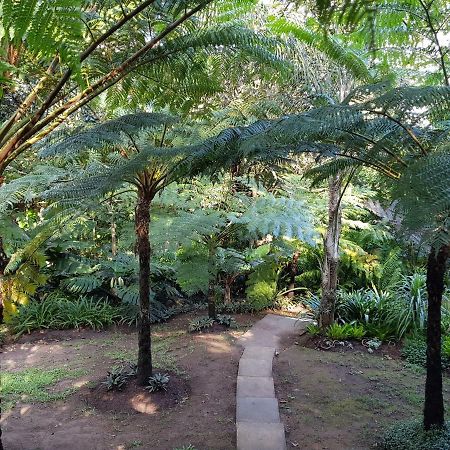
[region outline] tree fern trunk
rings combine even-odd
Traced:
[[[214,244],[210,244],[209,249],[208,261],[209,269],[208,297],[207,299],[208,303],[208,316],[213,319],[217,318],[216,317],[215,291],[216,276],[215,265],[216,248]]]
[[[342,177],[338,174],[330,179],[329,185],[328,222],[326,234],[324,240],[324,258],[322,272],[322,296],[319,311],[319,323],[320,327],[326,327],[330,325],[334,322],[334,316],[337,291],[337,282],[339,255],[339,242],[341,230],[341,214],[340,201],[342,185]]]
[[[8,259],[3,247],[3,241],[1,237],[0,238],[0,301],[1,319],[1,323],[3,323],[3,308],[4,302],[3,293],[4,291],[3,280],[5,269],[8,263]]]
[[[428,311],[427,334],[427,367],[425,391],[424,420],[424,426],[427,431],[433,427],[442,427],[444,424],[444,414],[441,355],[441,311],[442,297],[444,290],[444,279],[446,268],[446,262],[450,255],[450,246],[448,245],[440,248],[437,253],[432,247],[428,258],[427,275]]]
[[[151,335],[150,312],[150,256],[151,252],[149,238],[150,209],[151,197],[148,193],[141,189],[138,190],[138,200],[135,213],[135,230],[137,238],[137,249],[139,260],[139,311],[138,334],[138,357],[137,380],[140,385],[145,385],[152,374]]]
[[[232,299],[231,291],[231,287],[233,282],[234,277],[232,276],[225,276],[224,281],[224,303],[226,304],[230,304]]]
[[[298,261],[300,253],[299,251],[295,251],[293,255],[292,259],[289,265],[289,270],[290,282],[288,288],[289,292],[287,293],[287,297],[292,299],[295,295],[295,278],[297,274],[298,270]]]

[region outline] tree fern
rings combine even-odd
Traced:
[[[50,2],[45,2],[34,0],[2,0],[1,10],[0,37],[2,43],[2,48],[12,45],[18,49],[23,45],[37,57],[52,57],[59,54],[62,61],[68,64],[73,69],[79,67],[79,45],[82,40],[84,26],[82,19],[82,0],[54,0]]]

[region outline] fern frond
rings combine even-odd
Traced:
[[[63,280],[60,284],[60,286],[62,289],[74,294],[85,294],[91,292],[97,288],[102,285],[102,280],[94,275],[83,275],[85,276],[80,276]]]
[[[65,136],[59,141],[41,150],[40,157],[48,157],[61,154],[76,154],[89,149],[99,149],[110,146],[118,147],[123,143],[130,145],[129,137],[136,137],[143,131],[174,124],[178,118],[166,114],[156,113],[143,113],[129,114],[94,126],[82,132],[77,132],[70,136]]]

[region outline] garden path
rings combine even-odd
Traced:
[[[272,361],[280,347],[281,339],[298,333],[305,328],[310,321],[306,319],[268,314],[237,340],[245,348],[240,359],[237,381],[236,406],[237,450],[286,450],[286,444],[284,426],[280,419],[278,403],[275,393],[272,372]]]

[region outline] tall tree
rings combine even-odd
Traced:
[[[428,310],[427,333],[427,373],[424,414],[424,426],[426,430],[444,425],[444,413],[442,389],[441,350],[441,328],[440,319],[445,270],[449,254],[450,199],[449,195],[450,175],[448,169],[450,162],[450,153],[448,143],[450,132],[447,121],[450,109],[450,89],[446,87],[406,87],[387,90],[384,83],[355,89],[348,97],[346,104],[318,108],[299,115],[281,119],[256,136],[245,140],[241,144],[242,150],[247,152],[257,149],[262,152],[310,152],[339,157],[326,166],[330,174],[345,168],[354,168],[363,165],[371,168],[395,181],[398,188],[394,198],[399,200],[398,211],[402,218],[403,229],[412,232],[419,232],[428,242],[430,248],[427,269]]]

